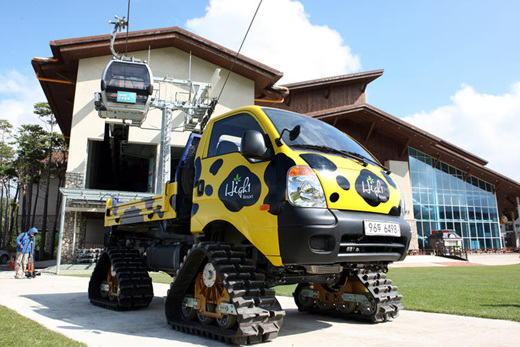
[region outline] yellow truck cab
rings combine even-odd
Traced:
[[[208,124],[198,148],[195,163],[195,188],[193,199],[191,231],[195,234],[201,234],[216,221],[228,223],[241,233],[275,266],[298,264],[330,264],[346,262],[391,262],[403,259],[407,252],[410,236],[410,228],[403,218],[402,196],[388,169],[383,166],[363,147],[347,135],[326,123],[299,114],[277,109],[252,106],[238,109],[215,118]],[[393,242],[380,242],[383,237]]]

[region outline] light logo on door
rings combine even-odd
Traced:
[[[222,183],[219,188],[218,194],[219,198],[224,204],[229,211],[236,212],[240,211],[245,206],[252,206],[258,201],[261,190],[261,183],[258,177],[254,174],[245,166],[240,166],[235,168]]]

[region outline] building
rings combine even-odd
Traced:
[[[404,191],[408,219],[416,235],[411,248],[426,248],[425,240],[433,229],[453,229],[463,236],[465,248],[490,249],[504,248],[504,235],[500,229],[500,221],[517,219],[519,211],[520,184],[487,168],[485,160],[415,127],[366,103],[365,92],[367,85],[383,74],[383,70],[365,72],[285,85],[289,92],[284,95],[274,85],[282,77],[282,73],[253,60],[239,55],[216,110],[216,114],[241,106],[253,103],[295,111],[323,120],[348,133],[366,147],[398,176],[398,183]],[[33,58],[33,67],[64,135],[69,139],[70,149],[64,203],[65,209],[62,253],[65,261],[73,261],[76,248],[101,247],[105,230],[103,226],[104,199],[110,195],[128,199],[152,195],[156,178],[161,115],[159,110],[150,111],[141,128],[130,128],[127,140],[118,146],[118,160],[114,160],[113,151],[105,137],[105,120],[98,117],[94,107],[94,93],[99,90],[101,72],[111,58],[108,35],[51,41],[52,58]],[[128,54],[144,60],[150,55],[150,65],[155,77],[172,76],[178,79],[187,79],[191,70],[191,79],[195,81],[209,81],[215,69],[220,68],[224,77],[233,64],[236,53],[182,29],[174,28],[130,32],[128,36]],[[172,135],[172,172],[188,136],[188,132],[174,131]],[[116,40],[116,50],[123,51],[126,44],[126,36]],[[513,241],[517,242],[519,228],[509,223]],[[174,127],[182,126],[183,117],[179,114],[173,118]],[[215,89],[221,88],[225,79],[221,79]]]

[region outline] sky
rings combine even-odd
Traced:
[[[283,72],[284,76],[278,84],[373,70],[384,69],[384,74],[367,87],[367,103],[489,161],[489,168],[520,182],[520,54],[519,23],[520,1],[510,0],[393,0],[356,1],[352,0],[263,0],[241,53]],[[0,118],[8,119],[14,126],[40,122],[33,114],[33,104],[46,100],[31,65],[33,57],[52,57],[49,41],[95,35],[109,34],[113,27],[108,24],[114,15],[127,16],[128,0],[104,0],[74,1],[70,0],[20,1],[0,0],[0,30],[3,46],[0,58]],[[252,0],[130,0],[130,31],[178,26],[235,51],[239,48],[259,1]]]

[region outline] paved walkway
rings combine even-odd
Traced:
[[[156,347],[174,344],[178,346],[225,346],[214,341],[172,330],[166,323],[164,312],[164,302],[168,286],[164,284],[154,284],[155,296],[149,308],[137,311],[117,312],[103,309],[90,304],[87,297],[88,278],[57,276],[45,273],[34,279],[14,280],[12,271],[0,271],[0,305],[6,306],[52,330],[92,346],[131,346],[152,345]],[[520,331],[520,323],[515,322],[409,311],[404,310],[396,320],[380,324],[370,324],[302,313],[298,312],[291,297],[278,297],[287,314],[279,337],[265,346],[329,346],[351,344],[361,344],[367,346],[492,346],[515,345]],[[520,263],[520,258],[515,253],[516,258],[485,255],[470,259],[471,263],[501,264]],[[451,259],[445,262],[434,257],[422,256],[408,257],[406,264],[426,264],[453,263]]]
[[[507,254],[468,254],[468,261],[454,259],[437,256],[427,255],[408,256],[404,261],[391,264],[391,267],[412,267],[443,266],[464,266],[487,265],[485,266],[494,265],[507,265],[520,264],[520,253],[509,253]]]

